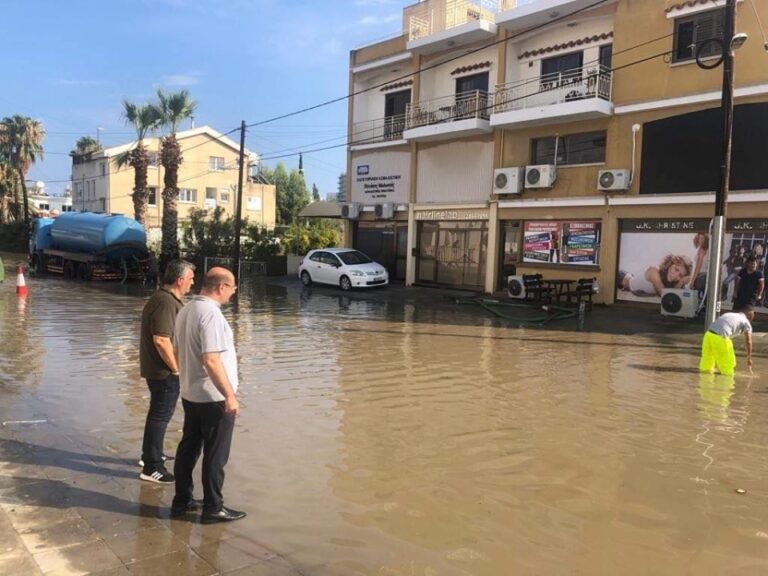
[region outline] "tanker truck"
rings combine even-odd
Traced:
[[[111,280],[143,279],[146,273],[150,256],[146,244],[146,234],[141,224],[126,216],[84,212],[67,212],[55,218],[36,218],[33,222],[29,257],[32,270],[38,273],[63,274],[65,278],[87,281],[92,279]]]

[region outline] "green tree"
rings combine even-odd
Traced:
[[[134,185],[132,197],[134,209],[134,219],[142,225],[146,225],[148,206],[149,192],[147,186],[148,177],[149,155],[144,145],[143,141],[147,134],[159,127],[160,119],[158,112],[151,104],[136,104],[124,99],[122,103],[123,107],[123,117],[126,123],[132,125],[136,133],[137,139],[136,146],[116,156],[115,162],[118,167],[131,166],[134,170]],[[84,137],[77,141],[76,150],[82,144],[87,146],[94,145],[98,147],[98,143],[88,137]]]
[[[321,199],[319,190],[316,184],[317,183],[313,183],[312,188],[312,201],[315,202],[320,201]]]
[[[22,199],[20,200],[17,193],[10,203],[16,219],[20,219],[23,213],[25,225],[29,230],[29,206],[28,193],[25,180],[28,171],[35,162],[43,157],[43,151],[42,142],[45,136],[45,132],[41,123],[29,117],[15,115],[11,117],[5,117],[0,123],[0,159],[4,159],[6,167],[4,171],[10,174],[11,178],[16,180],[22,192]]]
[[[77,140],[74,149],[70,151],[70,156],[77,157],[84,156],[93,152],[102,150],[102,145],[90,136],[83,136]]]
[[[338,224],[331,220],[323,219],[312,219],[311,222],[296,222],[290,225],[283,234],[282,243],[286,254],[306,254],[309,250],[323,248],[339,246],[341,239],[341,234],[338,228]]]
[[[180,146],[176,137],[180,123],[191,116],[197,107],[197,103],[190,97],[189,92],[185,90],[175,93],[167,93],[158,89],[157,94],[158,100],[155,109],[161,121],[161,125],[169,129],[169,134],[161,139],[161,153],[160,158],[164,171],[164,188],[162,192],[163,203],[162,224],[161,267],[170,260],[177,257],[179,253],[178,240],[178,171],[183,159]]]

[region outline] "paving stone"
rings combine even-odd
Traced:
[[[52,550],[33,555],[34,559],[46,576],[73,576],[111,569],[124,568],[122,563],[112,550],[102,541],[97,541],[90,543]]]
[[[220,572],[225,572],[252,565],[277,558],[275,554],[245,538],[239,537],[234,537],[228,540],[209,542],[194,548],[198,554]]]
[[[12,575],[34,576],[41,575],[42,572],[32,556],[25,550],[17,550],[11,553],[0,556],[0,574],[11,576]]]
[[[179,539],[166,527],[162,526],[108,538],[106,542],[110,548],[125,564],[129,564],[187,549],[185,543]]]
[[[190,549],[186,548],[184,550],[170,554],[144,560],[128,565],[129,573],[136,576],[210,576],[217,574],[217,570]]]
[[[81,519],[63,521],[46,528],[24,530],[19,532],[19,536],[31,554],[63,547],[92,542],[97,539],[97,535],[85,521]]]

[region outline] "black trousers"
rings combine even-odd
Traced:
[[[150,404],[146,419],[144,433],[142,449],[142,459],[144,463],[144,472],[150,474],[163,467],[162,457],[164,440],[168,424],[174,413],[180,390],[179,376],[170,375],[165,379],[159,380],[147,379],[147,383],[150,393]]]
[[[228,461],[235,420],[235,415],[225,413],[224,402],[197,403],[182,399],[182,405],[185,413],[182,438],[177,450],[174,469],[176,491],[173,503],[174,507],[183,508],[192,499],[193,487],[192,473],[202,450],[203,453],[202,480],[204,497],[203,512],[218,512],[223,504],[222,490],[225,477],[224,468]]]

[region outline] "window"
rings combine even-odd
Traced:
[[[316,262],[321,262],[322,260],[323,252],[315,252],[310,256],[310,260]]]
[[[725,8],[700,13],[676,19],[675,24],[673,55],[673,63],[695,59],[697,48],[709,39],[722,37],[724,24]],[[701,56],[706,57],[719,56],[722,52],[721,47],[718,43],[710,42],[702,49]]]
[[[197,193],[196,189],[185,189],[183,188],[179,190],[179,201],[189,203],[197,203]]]
[[[41,210],[50,210],[50,205],[47,203],[40,203],[39,207],[37,207]]]
[[[477,91],[488,92],[488,85],[489,81],[487,72],[461,77],[456,79],[456,94],[460,94],[464,93]]]
[[[216,188],[206,187],[206,200],[216,200],[217,193],[217,189]]]
[[[155,206],[157,205],[157,188],[155,187],[148,187],[148,205]]]
[[[225,168],[225,162],[223,157],[218,157],[211,156],[209,159],[209,171],[223,171]]]
[[[525,221],[523,229],[523,262],[536,264],[551,263],[578,265],[598,265],[600,248],[601,232],[601,221],[556,221],[548,220],[546,221]]]
[[[543,59],[541,65],[541,82],[542,88],[557,87],[570,79],[581,79],[583,63],[583,51]]]
[[[64,212],[71,212],[73,211],[73,207],[70,205],[63,205],[61,211]]]
[[[571,165],[601,163],[605,163],[606,143],[606,131],[600,131],[563,136],[559,137],[557,148],[557,165]],[[555,164],[555,137],[549,137],[532,140],[532,164]]]
[[[341,264],[336,256],[332,253],[327,252],[323,252],[321,258],[322,263],[336,267],[340,267]]]
[[[100,165],[100,172],[101,176],[106,176],[106,164],[105,162],[101,162]]]
[[[610,70],[612,67],[612,43],[607,45],[600,46],[599,51],[599,62],[601,68]]]
[[[153,168],[157,168],[158,164],[158,153],[154,151],[150,151],[146,154],[148,154],[148,167]]]
[[[82,198],[83,191],[81,183],[77,182],[74,183],[75,197],[78,198]]]
[[[220,192],[220,202],[223,203],[229,203],[230,199],[230,195],[229,190],[225,189],[221,189]]]

